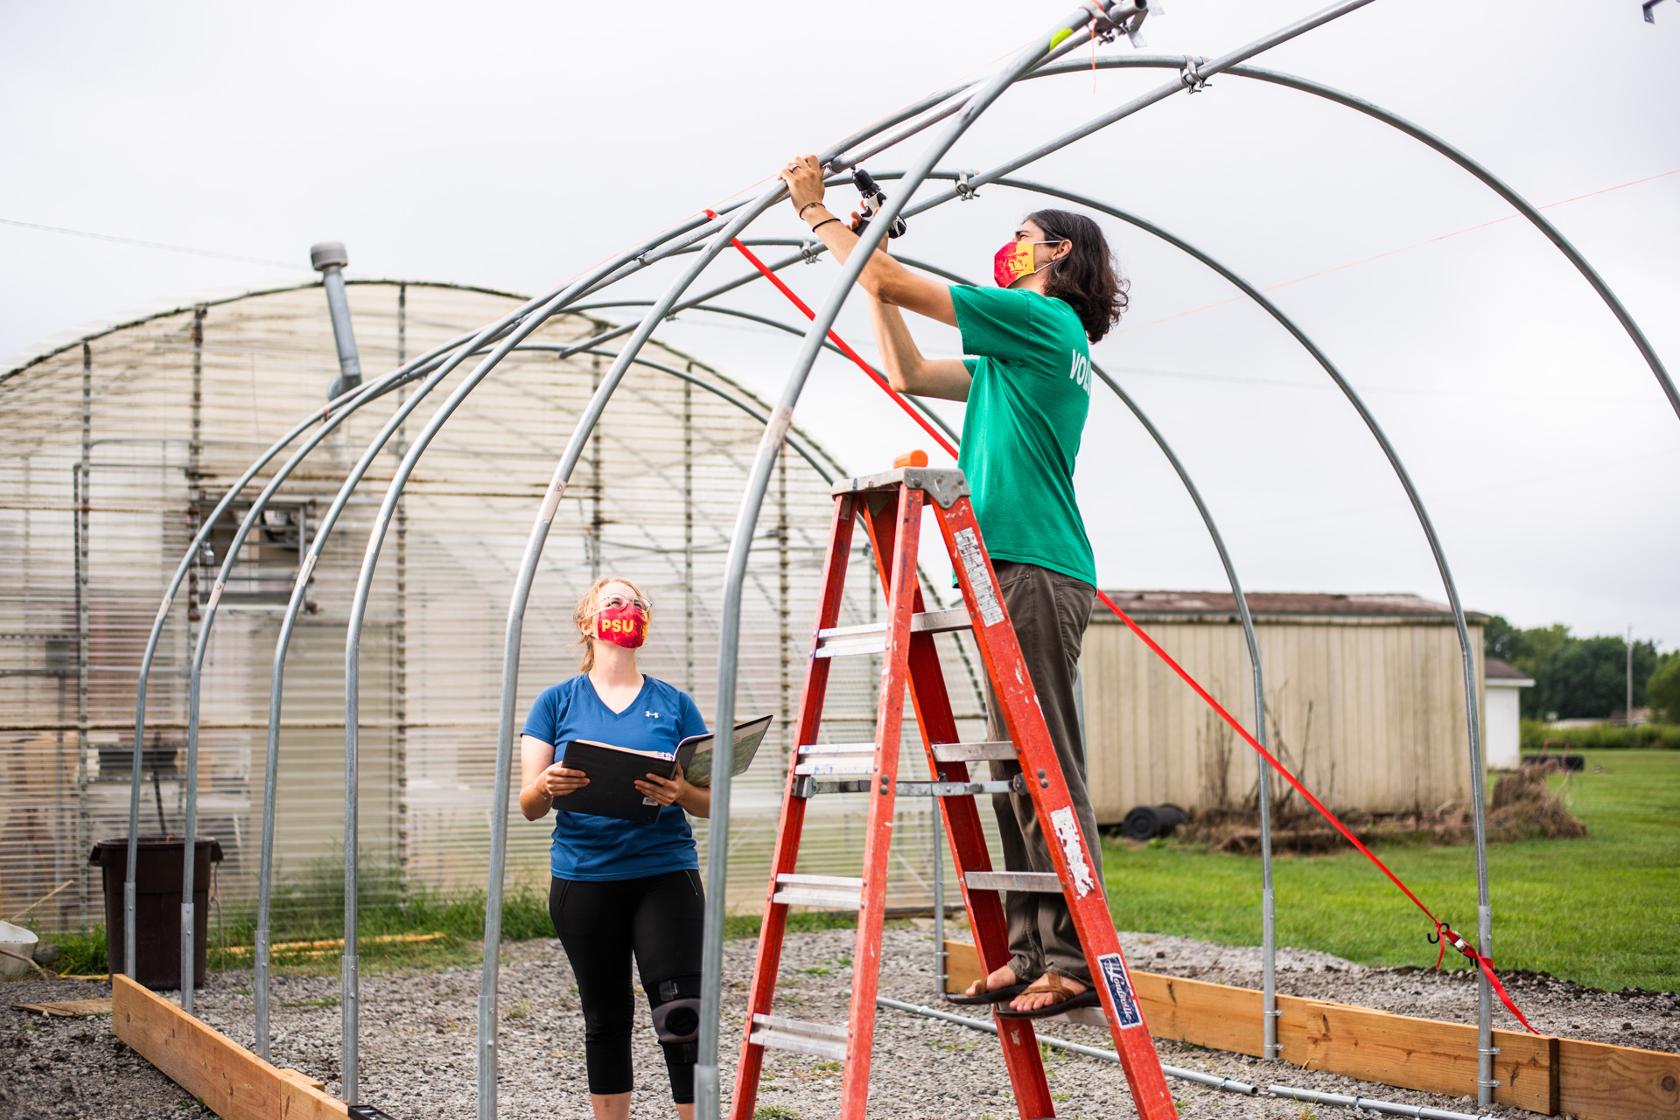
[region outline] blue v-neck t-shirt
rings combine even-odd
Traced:
[[[600,698],[587,674],[580,674],[543,691],[534,703],[522,733],[554,747],[556,756],[562,756],[566,744],[575,739],[588,739],[634,749],[673,754],[682,738],[705,733],[707,729],[693,699],[676,686],[647,675],[640,692],[625,710],[615,713]],[[653,822],[637,822],[563,810],[564,796],[555,799],[556,820],[551,851],[551,874],[557,878],[580,881],[608,881],[647,877],[673,871],[698,869],[696,845],[683,808],[666,805]]]

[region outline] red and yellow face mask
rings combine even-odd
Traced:
[[[1044,244],[1060,244],[1059,240],[1052,239],[1041,241],[1015,240],[1007,243],[994,254],[994,277],[998,287],[1009,288],[1019,279],[1038,271],[1034,259],[1034,246]]]
[[[599,639],[630,649],[640,648],[645,642],[648,629],[648,614],[636,605],[627,603],[602,609],[596,616],[596,635]]]

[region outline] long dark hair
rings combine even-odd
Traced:
[[[1075,309],[1090,342],[1097,342],[1110,331],[1127,307],[1129,282],[1120,277],[1117,264],[1100,227],[1091,219],[1081,214],[1059,209],[1041,209],[1026,216],[1043,230],[1047,238],[1071,243],[1071,251],[1048,269],[1044,291],[1046,295],[1062,299]]]

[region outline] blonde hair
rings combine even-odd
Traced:
[[[598,611],[601,590],[609,584],[620,583],[630,588],[635,596],[649,603],[649,619],[651,623],[651,600],[634,582],[622,576],[608,575],[596,580],[578,601],[575,612],[575,622],[580,633],[581,659],[581,671],[587,673],[592,669],[594,662],[594,639],[587,631],[587,625]]]

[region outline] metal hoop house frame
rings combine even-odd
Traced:
[[[1075,37],[1098,17],[1091,7],[1072,12],[988,79],[942,90],[838,142],[818,156],[835,173],[945,122],[905,171],[876,174],[904,182],[847,263],[810,324],[799,328],[712,301],[759,278],[752,273],[684,300],[699,274],[786,193],[779,185],[710,219],[695,218],[642,243],[473,333],[458,337],[337,398],[296,425],[249,466],[207,518],[169,585],[146,647],[137,683],[127,876],[125,962],[134,969],[136,846],[147,685],[165,615],[211,526],[283,451],[298,444],[251,504],[213,587],[190,670],[182,1007],[192,1010],[192,911],[199,689],[204,655],[222,587],[238,557],[240,543],[297,465],[350,415],[401,387],[414,386],[346,476],[302,566],[276,643],[268,731],[257,947],[257,1036],[259,1052],[268,1052],[268,917],[281,691],[287,647],[313,566],[339,514],[374,462],[426,396],[469,358],[480,358],[406,447],[365,547],[345,644],[345,925],[342,1074],[345,1100],[354,1104],[358,1089],[357,814],[359,653],[370,588],[389,526],[405,485],[440,429],[509,352],[534,348],[611,357],[611,365],[576,423],[535,517],[509,604],[505,640],[479,1015],[478,1116],[496,1116],[497,978],[518,674],[524,614],[547,536],[574,469],[607,403],[633,364],[684,379],[684,372],[637,356],[665,319],[691,309],[731,315],[802,335],[803,341],[776,406],[766,416],[741,399],[729,402],[765,424],[727,556],[714,727],[733,722],[743,588],[750,545],[775,462],[786,442],[816,467],[818,463],[790,432],[793,413],[828,330],[891,220],[970,196],[981,185],[997,185],[1062,199],[1104,213],[1152,234],[1211,268],[1262,308],[1299,342],[1337,385],[1378,443],[1413,507],[1446,589],[1459,638],[1464,677],[1478,889],[1478,949],[1485,956],[1491,947],[1479,718],[1468,629],[1449,565],[1417,489],[1373,414],[1303,328],[1215,257],[1139,216],[1085,195],[1010,175],[1019,169],[1181,91],[1197,92],[1215,74],[1229,74],[1304,92],[1364,114],[1418,140],[1475,176],[1527,219],[1576,267],[1630,336],[1678,416],[1680,397],[1665,367],[1627,309],[1577,249],[1529,203],[1486,168],[1439,137],[1356,96],[1292,75],[1247,64],[1247,59],[1370,3],[1346,0],[1217,59],[1138,54],[1097,60],[1099,68],[1164,68],[1178,73],[1160,86],[989,171],[974,173],[938,169],[948,150],[1008,87],[1027,79],[1085,72],[1088,64],[1056,62],[1082,41]],[[720,740],[709,862],[701,1052],[696,1074],[699,1115],[716,1118],[724,887],[727,875],[730,779],[727,740]],[[677,255],[694,257],[638,321],[560,346],[524,341],[556,312],[645,305],[605,299],[617,282]],[[1235,596],[1252,672],[1257,737],[1265,741],[1264,690],[1253,621],[1232,558],[1202,496],[1164,435],[1111,376],[1096,371],[1165,454],[1205,523]],[[1275,945],[1266,766],[1260,765],[1266,1054],[1276,1055]],[[1485,978],[1478,988],[1478,1099],[1485,1106],[1492,1101],[1491,999]],[[1110,25],[1136,24],[1144,5],[1128,0],[1101,6]],[[911,206],[912,196],[928,179],[953,181],[955,187]],[[800,253],[771,264],[776,271],[822,250],[808,244],[769,239],[755,244],[801,244]],[[629,336],[615,354],[602,345]]]

